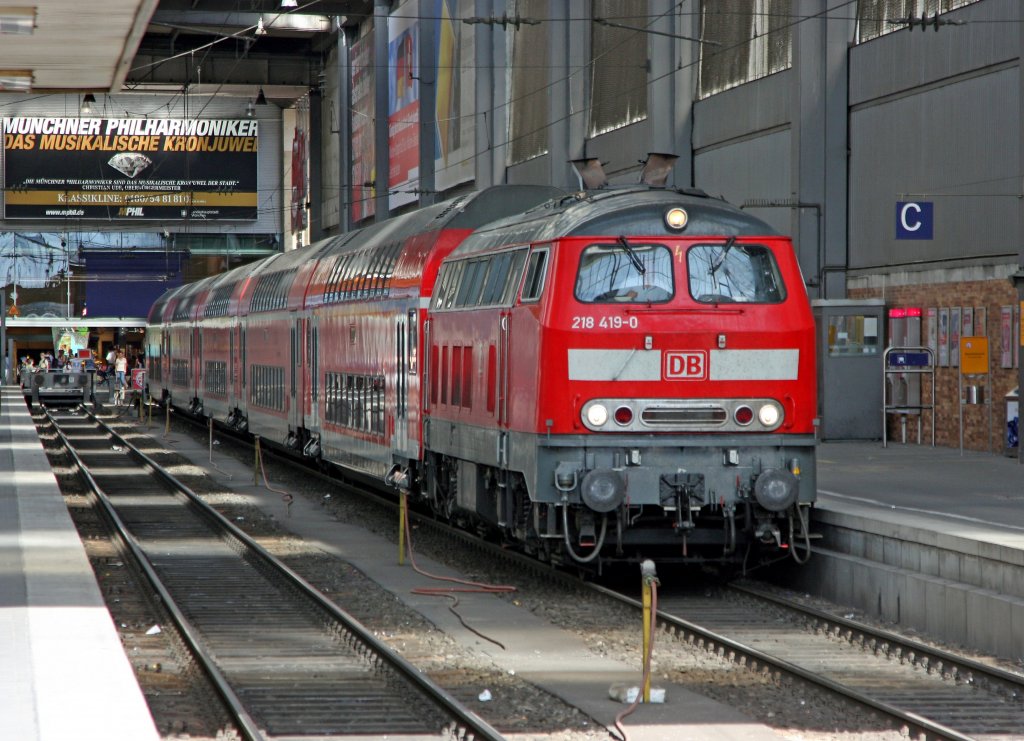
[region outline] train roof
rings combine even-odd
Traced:
[[[325,260],[353,250],[383,248],[419,234],[429,234],[445,229],[469,232],[509,215],[525,211],[553,198],[565,196],[565,191],[556,187],[537,185],[499,185],[466,194],[321,241],[301,249],[273,255],[256,262],[170,290],[160,297],[150,310],[150,322],[192,319],[197,311],[204,311],[207,303],[215,300],[217,316],[228,309],[221,294],[232,284],[247,283],[240,296],[235,290],[231,300],[241,299],[240,313],[245,314],[253,310],[295,307],[293,279],[302,272],[299,268],[311,261]],[[309,266],[309,274],[304,280],[313,276],[313,266]],[[254,299],[258,307],[250,306]]]
[[[359,248],[401,240],[416,234],[444,229],[464,230],[471,231],[513,213],[517,213],[534,207],[539,203],[564,195],[564,191],[550,186],[530,185],[499,185],[454,197],[445,201],[385,220],[334,238],[328,254],[333,254]]]
[[[554,199],[529,210],[481,227],[454,251],[452,255],[465,255],[505,245],[540,242],[569,236],[606,235],[677,237],[681,235],[748,236],[766,236],[779,235],[777,231],[764,221],[723,200],[710,197],[700,191],[656,188],[637,186],[633,187],[580,192]],[[669,230],[664,218],[667,210],[678,206],[686,210],[689,220],[681,231]]]

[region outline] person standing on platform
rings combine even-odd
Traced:
[[[114,367],[116,378],[116,387],[124,391],[127,387],[126,375],[128,364],[127,358],[123,351],[118,351],[114,363]]]
[[[34,359],[28,355],[24,357],[24,360],[20,376],[21,384],[24,386],[28,385],[31,379],[31,375],[36,369]]]

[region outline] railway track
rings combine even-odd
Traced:
[[[674,669],[658,661],[659,645],[664,652],[666,639],[692,644],[761,673],[790,678],[818,687],[825,696],[839,696],[868,710],[875,717],[913,739],[983,739],[989,741],[1024,738],[1024,677],[856,621],[840,617],[761,591],[754,585],[729,587],[698,594],[663,588],[659,596],[659,619],[662,631],[656,641],[655,664],[660,672]],[[462,540],[497,562],[515,562],[517,572],[593,589],[599,594],[638,608],[639,604],[632,597],[551,570],[535,560],[494,546],[432,519],[413,516],[422,528],[442,531],[445,541]],[[591,609],[582,604],[575,606],[585,612]]]
[[[47,411],[47,417],[110,518],[169,611],[197,660],[211,678],[242,735],[254,739],[314,737],[318,739],[373,735],[499,739],[500,735],[334,605],[104,423],[80,410]]]
[[[1024,738],[1024,677],[860,622],[830,614],[752,586],[734,585],[696,595],[668,588],[658,596],[658,619],[664,637],[696,644],[757,671],[795,677],[860,704],[904,728],[911,738],[1000,741]],[[639,607],[639,603],[623,594],[596,586],[599,591]]]

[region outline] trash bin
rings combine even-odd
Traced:
[[[1016,456],[1019,443],[1019,386],[1005,395],[1006,407],[1006,454],[1010,456]]]

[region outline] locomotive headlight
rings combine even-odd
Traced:
[[[594,403],[585,410],[585,421],[592,427],[602,427],[608,421],[609,415],[607,407],[599,403]]]
[[[763,404],[758,411],[758,416],[760,423],[766,427],[773,427],[777,425],[781,416],[781,410],[774,404]]]
[[[666,212],[664,218],[666,226],[673,231],[678,231],[683,229],[686,225],[688,221],[688,214],[683,208],[675,207]]]

